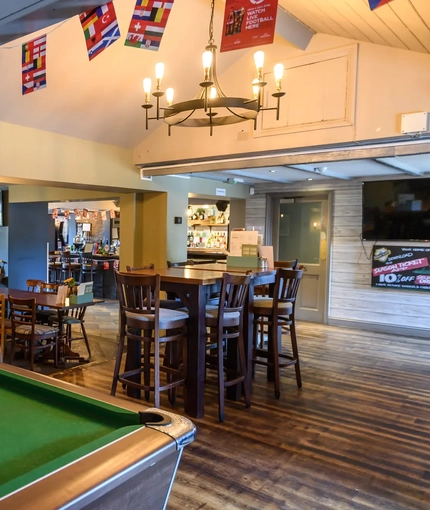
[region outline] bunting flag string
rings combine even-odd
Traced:
[[[370,8],[372,11],[377,8],[392,1],[393,0],[369,0],[369,4]]]
[[[153,0],[137,0],[126,38],[125,45],[140,48],[158,51],[161,41],[174,1],[174,0],[167,1]]]
[[[46,87],[46,46],[47,36],[43,35],[22,45],[22,95],[26,95],[35,91]]]
[[[120,37],[120,32],[113,1],[86,12],[79,15],[86,42],[89,60],[93,59]]]

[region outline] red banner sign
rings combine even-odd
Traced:
[[[379,267],[373,269],[372,272],[374,276],[381,274],[388,274],[401,272],[412,269],[416,269],[429,266],[428,258],[418,258],[420,259],[409,260],[404,262],[400,262],[395,264]]]
[[[278,0],[226,0],[222,39],[220,51],[222,52],[268,44],[273,44],[278,3]]]

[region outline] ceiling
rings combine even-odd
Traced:
[[[208,20],[211,0],[176,0],[159,52],[154,52],[125,47],[123,42],[136,0],[114,0],[122,38],[89,63],[84,38],[77,14],[99,4],[93,0],[3,0],[0,5],[0,61],[1,69],[7,69],[0,82],[0,96],[7,99],[0,102],[0,121],[8,122],[102,143],[131,148],[136,147],[146,136],[142,108],[142,78],[153,70],[156,62],[163,61],[166,65],[166,87],[186,70],[186,78],[174,84],[176,97],[193,97],[201,77],[200,63],[202,50],[207,40],[207,22],[197,24],[195,20]],[[290,15],[316,34],[343,38],[340,44],[346,44],[352,40],[389,46],[424,53],[430,53],[430,0],[395,0],[373,11],[369,9],[368,0],[279,0],[279,5]],[[330,162],[199,173],[191,174],[218,180],[236,179],[250,185],[269,181],[288,183],[306,180],[344,179],[396,175],[422,175],[430,171],[430,157],[426,155],[407,156],[388,158]],[[22,97],[20,84],[21,46],[30,37],[18,38],[38,30],[31,38],[44,33],[48,33],[48,88]],[[246,58],[252,60],[253,49],[223,53],[218,63],[218,74],[222,76],[238,59]],[[225,2],[217,0],[215,16],[215,35],[220,33]],[[281,37],[279,31],[274,43],[283,45],[300,56],[304,52]]]

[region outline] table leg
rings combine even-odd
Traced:
[[[205,367],[205,320],[206,290],[201,286],[192,285],[188,290],[189,316],[187,338],[187,380],[185,390],[185,410],[188,415],[197,418],[203,417],[204,413],[204,389]],[[184,296],[179,295],[182,301]]]

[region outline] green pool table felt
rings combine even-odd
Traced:
[[[0,370],[0,436],[2,440],[0,463],[0,498],[25,485],[141,427],[138,414],[124,409],[39,382],[20,377]]]

